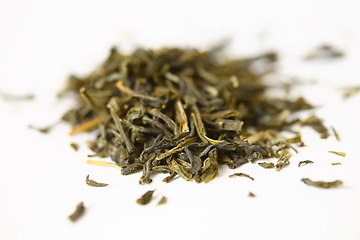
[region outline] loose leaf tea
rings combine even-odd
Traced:
[[[167,198],[164,196],[163,196],[158,203],[158,205],[161,205],[167,203]]]
[[[0,99],[2,99],[8,101],[24,101],[33,100],[35,97],[35,95],[31,94],[18,95],[14,95],[6,93],[0,90]]]
[[[270,87],[263,82],[264,75],[274,69],[274,63],[277,59],[276,54],[272,52],[249,58],[231,60],[227,61],[221,60],[221,46],[204,52],[193,49],[165,48],[156,50],[138,49],[129,55],[124,55],[115,48],[111,49],[109,56],[98,69],[84,77],[71,76],[67,87],[60,95],[70,91],[77,92],[78,104],[61,118],[72,125],[71,135],[83,132],[96,131],[97,135],[88,145],[96,157],[105,158],[110,157],[114,164],[91,160],[87,163],[100,165],[115,166],[121,169],[121,174],[125,175],[141,172],[140,184],[151,184],[153,174],[162,173],[169,175],[162,181],[169,182],[180,176],[187,181],[208,183],[219,175],[219,165],[226,165],[232,170],[246,163],[273,157],[279,159],[275,167],[278,171],[289,164],[290,150],[297,151],[292,145],[301,143],[301,136],[295,133],[295,137],[287,138],[282,135],[281,131],[291,131],[291,127],[296,124],[310,125],[323,135],[327,135],[327,130],[318,119],[314,117],[303,122],[298,119],[292,120],[288,119],[293,113],[313,108],[302,97],[294,100],[267,97],[266,92]],[[255,68],[260,60],[263,64],[263,69]]]
[[[287,152],[286,151],[283,155],[283,156],[280,157],[275,166],[277,171],[279,171],[286,166],[290,164],[289,159],[291,156],[291,154]]]
[[[342,88],[343,93],[343,97],[345,100],[353,96],[359,92],[360,90],[360,86],[350,86],[352,87],[347,87],[343,89]]]
[[[346,153],[344,152],[330,151],[327,152],[332,153],[333,153],[340,156],[345,157],[346,155]]]
[[[104,187],[109,185],[110,184],[103,183],[99,183],[93,180],[89,179],[89,175],[87,175],[86,180],[86,184],[93,187]]]
[[[80,202],[76,207],[76,208],[74,212],[74,213],[69,216],[69,219],[74,222],[78,220],[81,216],[82,217],[85,212],[85,208],[83,202]]]
[[[314,59],[318,59],[335,58],[339,58],[344,56],[344,53],[341,51],[332,46],[324,44],[320,46],[315,49],[304,58],[308,60]]]
[[[321,134],[321,138],[322,138],[326,139],[329,135],[328,130],[323,124],[323,121],[317,117],[316,116],[312,116],[310,117],[304,121],[302,123],[303,126],[309,126],[313,128],[316,131]]]
[[[335,163],[331,163],[331,165],[341,165],[341,163],[339,162]]]
[[[75,143],[71,143],[70,146],[76,151],[78,151],[79,147],[79,145]]]
[[[52,127],[52,126],[41,128],[36,127],[32,125],[28,125],[28,128],[36,130],[43,133],[49,133]]]
[[[317,181],[313,181],[308,178],[304,178],[300,180],[302,181],[306,184],[312,186],[322,188],[335,188],[343,184],[342,181],[338,180],[331,182]]]
[[[258,163],[258,165],[262,167],[267,169],[274,168],[275,168],[275,167],[274,163],[270,162],[261,162],[263,163]]]
[[[338,142],[339,140],[340,142],[340,138],[337,132],[333,126],[331,126],[332,132],[333,130],[334,135]]]
[[[231,175],[228,176],[231,178],[239,176],[240,177],[246,177],[252,180],[254,180],[254,178],[244,173],[235,173]]]
[[[256,197],[256,195],[254,193],[250,192],[249,192],[248,196],[251,197]]]
[[[147,191],[141,198],[137,199],[137,203],[142,205],[146,205],[147,204],[151,201],[153,194],[156,191],[154,190],[150,190],[152,191]]]
[[[300,161],[298,165],[298,167],[299,167],[309,164],[313,164],[314,162],[310,160],[303,160],[305,161]]]

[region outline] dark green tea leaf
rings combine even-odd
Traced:
[[[267,169],[274,168],[275,168],[275,167],[274,163],[270,162],[261,162],[263,163],[258,163],[258,165],[262,167]]]
[[[252,180],[254,180],[254,178],[244,173],[235,173],[231,175],[229,175],[230,178],[237,177],[246,177]]]
[[[87,175],[86,180],[86,184],[93,187],[104,187],[109,185],[110,184],[103,183],[99,183],[93,180],[89,179],[89,175]]]
[[[78,151],[79,147],[79,145],[75,143],[71,143],[70,146],[76,151]]]
[[[303,160],[305,161],[300,161],[298,165],[298,167],[305,166],[303,165],[309,164],[313,164],[314,162],[310,160]]]
[[[256,195],[254,193],[250,192],[249,192],[248,196],[251,197],[256,197]]]
[[[69,216],[69,219],[73,222],[77,221],[80,217],[82,217],[85,212],[85,208],[83,202],[80,202],[76,207],[75,211],[74,212],[74,213]]]
[[[300,180],[305,183],[305,184],[316,187],[321,188],[335,188],[343,184],[342,181],[338,180],[331,182],[317,181],[313,181],[308,178],[304,178]]]
[[[158,205],[161,205],[167,203],[167,199],[164,195],[158,203]]]
[[[142,205],[146,205],[147,204],[151,201],[153,194],[155,191],[156,190],[153,190],[146,192],[141,198],[137,199],[137,203]]]

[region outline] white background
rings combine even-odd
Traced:
[[[359,114],[360,94],[343,101],[341,88],[360,84],[360,1],[335,1],[159,1],[8,1],[0,0],[0,91],[17,95],[32,93],[37,97],[31,102],[11,102],[0,99],[0,239],[8,240],[19,239],[257,239],[303,240],[360,239]],[[87,155],[92,153],[85,145],[92,135],[68,136],[69,126],[60,123],[48,136],[27,128],[28,124],[42,127],[56,122],[74,102],[70,99],[60,101],[55,96],[70,74],[84,75],[99,66],[113,45],[128,53],[136,47],[156,48],[166,46],[192,47],[206,49],[224,39],[232,39],[227,53],[237,57],[250,56],[270,50],[276,50],[280,55],[278,70],[284,80],[294,76],[305,82],[315,82],[295,89],[292,96],[303,95],[318,108],[307,113],[314,113],[324,119],[327,126],[334,126],[343,140],[337,143],[333,135],[324,141],[310,128],[302,128],[303,138],[307,146],[291,158],[291,165],[279,172],[262,168],[255,164],[247,164],[236,170],[221,168],[220,177],[208,184],[198,184],[178,179],[168,185],[162,182],[163,175],[154,176],[153,184],[142,186],[138,184],[139,174],[121,177],[119,169],[86,165]],[[303,61],[303,57],[313,48],[324,43],[329,43],[343,50],[347,56],[340,60]],[[327,181],[341,180],[345,183],[340,189],[319,189],[305,185],[299,180],[304,177]],[[87,208],[86,215],[76,223],[69,222],[68,217],[81,200]],[[148,190],[156,189],[155,202],[145,206],[136,205],[136,199]],[[91,188],[84,183],[87,174],[96,181],[110,183],[107,188]],[[255,178],[255,182],[245,178],[228,178],[228,174],[242,171]],[[159,207],[155,204],[164,194],[168,199],[168,203]],[[315,164],[297,167],[298,161],[311,159]],[[345,158],[328,153],[329,150],[348,152]],[[68,145],[73,142],[81,144],[80,150],[76,152]],[[342,162],[341,166],[331,166],[330,162]],[[249,191],[256,194],[255,198],[247,197]]]

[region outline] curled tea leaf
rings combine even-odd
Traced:
[[[99,183],[93,180],[89,179],[89,175],[87,175],[86,180],[86,184],[93,187],[104,187],[109,185],[110,184],[103,183]]]
[[[313,181],[308,178],[302,178],[301,181],[302,181],[306,184],[312,186],[320,188],[335,188],[343,184],[343,182],[339,180],[338,180],[331,182],[317,181]]]
[[[258,165],[262,167],[267,169],[274,168],[275,168],[275,167],[274,163],[270,162],[261,162],[263,163],[258,163]]]
[[[279,171],[286,166],[290,164],[289,159],[291,156],[291,154],[287,152],[281,157],[280,158],[277,162],[275,166],[277,171]]]
[[[85,212],[85,208],[83,202],[80,202],[76,207],[75,211],[74,212],[74,213],[69,216],[69,219],[73,222],[77,221],[80,217],[82,217]]]
[[[308,126],[312,127],[315,131],[321,134],[321,138],[322,138],[326,139],[329,135],[328,130],[323,124],[323,121],[319,118],[315,116],[312,116],[310,117],[304,121],[302,123],[303,126]]]
[[[79,145],[75,143],[71,143],[70,146],[76,151],[78,151],[79,147]]]
[[[248,196],[251,197],[256,197],[256,195],[254,193],[250,192],[249,192]]]
[[[310,160],[303,160],[305,161],[300,161],[298,165],[298,167],[305,166],[303,165],[309,164],[313,164],[314,162]]]
[[[254,178],[244,173],[235,173],[231,175],[228,176],[231,178],[239,176],[240,177],[246,177],[252,180],[254,180]]]
[[[331,163],[331,165],[341,165],[341,163],[339,162],[335,163]]]

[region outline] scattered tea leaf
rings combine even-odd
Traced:
[[[342,181],[338,180],[331,182],[317,181],[313,181],[308,178],[302,178],[301,181],[302,181],[306,184],[312,186],[322,188],[335,188],[343,184]]]
[[[237,177],[237,176],[240,177],[246,177],[252,180],[254,180],[254,178],[244,173],[235,173],[231,175],[229,175],[230,178]]]
[[[86,184],[93,187],[104,187],[109,185],[110,184],[103,183],[99,183],[93,180],[89,179],[89,175],[87,175],[86,180]]]
[[[312,116],[310,117],[304,121],[302,123],[303,126],[309,126],[313,128],[316,131],[321,134],[321,138],[322,138],[326,139],[329,135],[328,130],[323,124],[323,121],[317,117],[316,116]]]
[[[151,201],[153,194],[156,191],[154,190],[150,190],[152,191],[147,191],[141,198],[137,199],[137,203],[142,205],[146,205],[147,204]]]
[[[74,213],[69,216],[69,219],[73,222],[77,221],[80,217],[82,217],[85,212],[85,208],[83,202],[80,202],[76,207],[75,211],[74,212]]]
[[[42,128],[38,128],[31,125],[28,125],[29,128],[32,129],[36,130],[43,133],[49,133],[51,129],[53,126],[50,126]]]
[[[256,197],[256,195],[254,193],[250,192],[249,192],[248,196],[251,197]]]
[[[310,160],[303,160],[305,161],[300,161],[298,165],[298,167],[301,167],[308,164],[313,164],[314,162]]]
[[[335,163],[331,163],[331,165],[341,165],[341,163],[339,162]]]
[[[275,167],[274,163],[270,162],[261,162],[263,163],[258,163],[258,165],[262,167],[267,169],[274,168],[275,168]]]
[[[360,90],[360,86],[351,86],[353,87],[348,87],[343,89],[344,93],[343,92],[343,97],[345,100],[353,96],[359,92]]]
[[[335,58],[339,58],[344,56],[344,53],[341,51],[332,46],[324,44],[316,48],[305,57],[306,60],[319,59]]]
[[[279,171],[286,166],[290,164],[289,160],[291,156],[292,155],[288,152],[284,152],[284,154],[280,157],[275,166],[277,171]]]
[[[70,146],[76,151],[78,151],[79,147],[79,145],[75,143],[71,143]]]
[[[344,152],[330,151],[327,152],[332,153],[333,153],[340,156],[345,157],[346,155],[346,153]]]
[[[36,96],[32,94],[18,95],[14,95],[6,93],[5,93],[0,90],[0,98],[7,101],[24,101],[33,100],[35,97]]]
[[[332,132],[333,130],[334,135],[338,142],[339,140],[340,142],[340,138],[337,132],[333,126],[331,126]]]
[[[164,195],[158,203],[158,205],[161,205],[167,203],[167,199]]]

